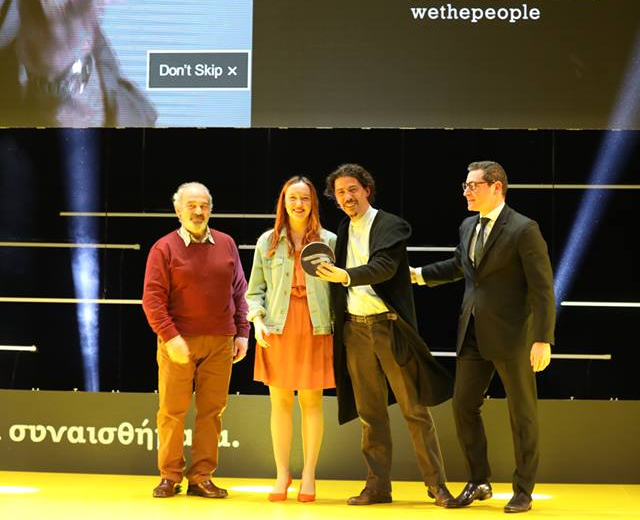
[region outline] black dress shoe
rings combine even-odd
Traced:
[[[531,509],[532,499],[530,496],[523,492],[518,492],[518,493],[513,495],[513,496],[505,506],[504,509],[505,513],[517,513],[529,511]]]
[[[435,505],[442,507],[447,507],[450,502],[455,500],[445,484],[444,483],[436,486],[429,486],[427,494],[431,498],[435,498]]]
[[[379,503],[388,503],[392,502],[392,498],[390,493],[386,492],[382,492],[370,489],[365,487],[358,496],[350,497],[347,501],[347,505],[369,505]]]
[[[188,486],[187,493],[188,495],[204,497],[205,498],[223,498],[227,497],[228,493],[226,489],[219,488],[210,480],[206,480],[197,484],[191,484]]]
[[[181,486],[175,482],[169,479],[161,479],[160,484],[154,488],[153,493],[153,497],[160,498],[165,498],[172,497],[176,494],[180,492]]]
[[[492,489],[490,483],[485,481],[480,483],[468,482],[458,497],[448,503],[446,507],[451,508],[456,508],[468,506],[470,504],[475,500],[485,500],[492,497]]]

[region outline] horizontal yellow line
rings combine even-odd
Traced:
[[[406,248],[408,252],[454,252],[457,247],[451,246],[409,246]],[[244,250],[254,250],[256,246],[253,244],[240,244],[237,249]]]
[[[636,190],[640,189],[640,185],[604,184],[509,184],[509,188],[518,189],[570,189],[603,190]]]
[[[136,218],[177,218],[175,213],[158,213],[136,212],[60,212],[58,216],[65,217],[113,217]],[[232,213],[213,213],[211,218],[226,218],[231,219],[235,218],[244,219],[270,219],[275,218],[275,214]]]
[[[562,301],[560,306],[571,307],[605,307],[628,308],[640,308],[640,302],[615,302],[593,301]]]
[[[0,303],[52,303],[75,304],[82,303],[107,304],[141,305],[142,300],[126,299],[100,299],[78,298],[41,298],[19,297],[0,297]]]
[[[588,360],[612,360],[612,354],[551,354],[551,358],[556,359]],[[436,357],[456,357],[456,353],[451,351],[431,351],[432,355]]]
[[[454,252],[457,247],[451,246],[409,246],[405,249],[410,252]]]
[[[15,247],[38,248],[86,248],[109,249],[121,249],[140,250],[141,248],[140,244],[112,244],[90,243],[67,243],[45,242],[0,242],[0,247]]]
[[[34,345],[29,346],[7,345],[0,345],[0,351],[4,351],[27,352],[37,352],[38,348]]]
[[[612,360],[612,354],[551,354],[551,357],[555,359],[579,359],[600,360]]]

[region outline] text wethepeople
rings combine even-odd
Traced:
[[[518,6],[510,7],[457,7],[449,3],[436,7],[410,7],[411,15],[414,20],[436,21],[440,20],[447,21],[461,21],[475,24],[483,20],[507,22],[513,24],[526,21],[538,21],[541,17],[541,10],[535,7],[531,8],[528,4],[524,3]]]

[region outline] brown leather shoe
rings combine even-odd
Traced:
[[[187,491],[187,495],[199,496],[206,498],[223,498],[227,497],[228,493],[226,489],[219,488],[210,480],[206,480],[196,484],[189,484]]]
[[[523,492],[519,492],[514,495],[504,507],[505,513],[517,513],[526,512],[531,509],[532,500],[530,496]]]
[[[347,505],[369,505],[379,503],[388,503],[392,502],[392,498],[390,493],[373,490],[365,487],[358,496],[350,497],[347,501]]]
[[[180,492],[181,486],[175,482],[169,479],[161,479],[160,484],[154,488],[153,493],[153,497],[160,498],[166,498],[171,497]]]
[[[428,491],[427,493],[429,497],[435,499],[435,505],[442,507],[446,507],[455,500],[445,484],[444,483],[436,486],[428,486]]]

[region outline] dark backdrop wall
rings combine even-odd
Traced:
[[[462,11],[472,6],[465,0],[433,0],[428,2],[411,0],[327,0],[312,3],[293,0],[254,1],[252,93],[252,127],[390,127],[451,128],[640,129],[640,109],[636,94],[639,38],[640,3],[635,0],[584,1],[580,0],[509,2],[475,1],[473,9],[501,10],[508,8],[535,10],[540,15],[517,21],[495,18],[472,21]]]
[[[99,243],[140,245],[140,249],[99,249],[101,299],[140,299],[147,252],[155,240],[178,226],[175,218],[107,217],[67,217],[59,214],[70,209],[70,198],[81,196],[88,178],[96,179],[94,211],[146,213],[172,213],[170,197],[181,182],[198,179],[210,187],[214,200],[213,226],[232,235],[240,246],[243,265],[248,276],[256,237],[272,224],[269,218],[216,218],[216,214],[272,214],[281,183],[292,174],[307,174],[322,192],[324,177],[342,162],[359,162],[378,179],[378,197],[375,205],[402,216],[414,226],[410,246],[456,246],[458,223],[468,214],[460,189],[469,161],[491,158],[505,165],[511,185],[587,184],[601,148],[612,133],[603,131],[279,129],[194,129],[10,130],[0,130],[0,287],[0,345],[38,345],[38,354],[0,352],[0,388],[65,390],[84,387],[75,304],[6,302],[17,297],[74,298],[70,249],[19,247],[11,242],[74,242],[70,229],[73,219],[86,218],[96,223]],[[611,361],[558,359],[538,377],[541,398],[640,399],[635,370],[640,360],[636,330],[638,308],[561,307],[554,353],[612,354]],[[576,275],[565,300],[634,302],[640,291],[635,213],[638,189],[602,190],[596,204],[607,205],[602,217],[588,223],[581,240],[593,237],[581,260],[571,270]],[[99,367],[101,391],[153,391],[156,387],[155,339],[139,305],[99,305]],[[557,268],[586,189],[579,187],[571,189],[512,188],[508,194],[508,204],[538,221],[549,246],[553,264]],[[434,351],[454,351],[456,319],[462,291],[462,283],[430,289],[416,287],[414,291],[422,333]],[[638,132],[619,132],[614,135],[632,143],[628,159],[609,168],[618,185],[640,185]],[[252,381],[254,341],[247,359],[235,366],[230,392],[263,394],[266,388]],[[67,166],[79,139],[84,153],[95,147],[95,163],[81,158],[82,180],[68,181]],[[334,230],[342,215],[332,202],[322,196],[321,214],[325,227]],[[409,254],[413,266],[443,259],[451,253],[415,251]],[[491,396],[504,395],[497,380],[488,391]],[[453,370],[453,359],[442,358],[443,363]]]

